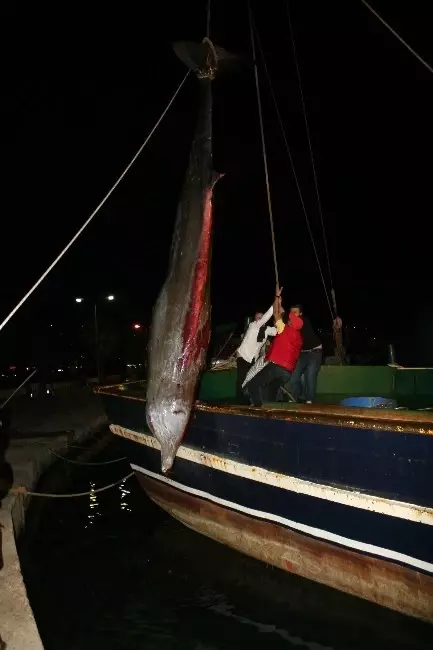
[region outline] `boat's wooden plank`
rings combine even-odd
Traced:
[[[173,516],[195,530],[244,553],[282,569],[330,586],[339,590],[374,602],[378,604],[430,622],[433,620],[433,577],[411,570],[403,566],[365,555],[303,535],[273,523],[253,518],[198,497],[175,489],[137,472],[139,482],[154,501]]]

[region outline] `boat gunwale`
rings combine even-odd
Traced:
[[[393,411],[378,409],[366,409],[334,405],[300,404],[295,407],[275,407],[271,408],[221,403],[215,404],[197,401],[193,409],[200,412],[227,415],[250,417],[298,423],[332,426],[341,426],[358,429],[372,429],[380,431],[385,430],[403,434],[410,433],[433,436],[433,415],[412,411]],[[138,382],[122,382],[124,383],[96,388],[96,393],[145,403],[145,397],[139,397],[118,392],[119,387]]]

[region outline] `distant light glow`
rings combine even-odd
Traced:
[[[137,323],[134,323],[133,325],[133,329],[137,330],[140,329],[141,329],[141,324]]]
[[[115,300],[115,296],[111,294],[107,296],[107,300],[110,301],[111,301]]]
[[[76,297],[75,300],[75,302],[80,303],[84,300],[83,299],[82,297]]]
[[[63,369],[60,369],[59,367],[58,372],[63,372]]]

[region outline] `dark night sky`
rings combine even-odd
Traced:
[[[3,71],[2,134],[3,179],[0,317],[4,317],[78,229],[126,166],[165,107],[185,72],[169,46],[174,39],[202,39],[205,26],[205,2],[193,1],[186,3],[156,3],[97,10],[64,4],[57,10],[2,8]],[[290,4],[315,157],[340,314],[346,322],[365,322],[390,331],[416,332],[433,318],[431,278],[431,152],[433,148],[433,77],[359,2],[294,0]],[[120,307],[139,319],[148,315],[165,276],[172,228],[196,113],[197,85],[192,77],[127,178],[56,269],[7,328],[9,338],[17,331],[30,336],[34,321],[68,313],[74,295],[111,292],[121,296]],[[213,272],[214,319],[222,322],[268,306],[273,296],[274,282],[257,109],[253,74],[247,70],[215,82],[214,131],[215,168],[227,174],[216,190]],[[266,80],[260,67],[280,273],[287,299],[302,300],[318,324],[328,325],[329,317],[320,278]],[[325,272],[326,267],[308,149],[284,2],[264,3],[254,0],[255,17]],[[433,14],[431,4],[372,0],[372,4],[427,61],[433,64],[431,33]],[[251,54],[246,1],[212,0],[211,36],[216,43],[244,55]]]

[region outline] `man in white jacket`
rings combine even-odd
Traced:
[[[273,305],[264,314],[259,312],[255,314],[254,319],[250,324],[247,329],[243,339],[237,351],[237,397],[241,402],[243,399],[242,385],[250,368],[260,356],[260,352],[264,346],[269,336],[276,336],[277,332],[276,327],[266,326],[273,315]]]

